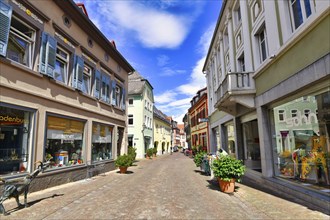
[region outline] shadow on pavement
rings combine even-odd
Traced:
[[[127,174],[133,174],[135,172],[131,171],[128,171],[122,175]],[[121,173],[120,172],[120,171],[115,172],[118,174],[123,174]]]
[[[42,201],[43,200],[51,198],[54,198],[59,196],[63,196],[65,194],[52,194],[54,195],[43,198],[32,201],[27,203],[28,207],[30,207]],[[8,216],[9,215],[14,212],[25,208],[24,204],[23,206],[16,207],[12,209],[7,211]]]

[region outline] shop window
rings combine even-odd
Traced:
[[[278,121],[274,120],[274,129],[275,133],[274,146],[276,154],[275,159],[275,171],[278,176],[302,181],[311,184],[318,184],[321,186],[329,184],[329,166],[326,161],[328,160],[327,156],[329,153],[329,144],[330,120],[329,109],[323,101],[325,97],[329,96],[329,92],[308,96],[308,100],[315,100],[315,102],[306,102],[303,98],[294,100],[277,107],[273,110],[283,109],[290,110],[292,118],[285,119],[285,123],[278,123]]]
[[[56,52],[56,58],[54,75],[54,79],[58,81],[62,82],[66,84],[67,82],[68,71],[70,55],[66,51],[59,47],[57,47]]]
[[[93,123],[92,134],[92,161],[99,161],[112,159],[113,152],[112,147],[112,143],[113,127],[111,126],[98,123]]]
[[[82,121],[72,119],[53,116],[47,116],[47,137],[45,151],[45,158],[47,159],[51,158],[54,162],[52,168],[57,167],[67,167],[84,163],[84,159],[82,154],[83,150],[84,143],[83,139],[84,127],[85,123]]]
[[[13,174],[24,172],[28,170],[30,145],[30,139],[32,136],[32,131],[31,122],[33,114],[32,112],[25,111],[17,109],[0,106],[0,175]]]
[[[86,94],[90,94],[90,83],[91,77],[93,70],[91,67],[85,64],[84,65],[83,77],[82,86],[82,92]]]
[[[34,51],[35,35],[36,31],[25,23],[17,18],[13,16],[11,19],[11,24],[10,31],[8,39],[7,52],[7,58],[30,68],[32,67],[32,59]]]

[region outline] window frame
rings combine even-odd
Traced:
[[[66,84],[68,83],[69,70],[71,54],[69,52],[59,45],[57,45],[56,52],[55,68],[54,71],[54,78],[55,80],[63,83]],[[57,64],[58,61],[64,64],[64,68],[65,72],[62,77],[64,81],[58,80],[56,76],[55,77]],[[59,54],[58,55],[58,50],[65,53],[67,56],[67,58],[66,59]]]

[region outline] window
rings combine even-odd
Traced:
[[[32,64],[32,60],[34,48],[35,36],[35,30],[33,29],[25,23],[15,17],[12,17],[7,49],[7,58],[14,61],[31,68]],[[2,22],[1,25],[2,27]]]
[[[311,110],[309,109],[304,109],[304,115],[308,118],[310,114]]]
[[[100,71],[96,70],[95,69],[94,76],[94,97],[98,99],[100,99],[101,85],[101,75]]]
[[[291,116],[292,118],[297,117],[297,111],[298,110],[294,109],[292,110],[291,111]]]
[[[92,161],[100,161],[105,160],[112,159],[113,152],[112,151],[112,139],[113,127],[111,126],[93,122],[92,133]]]
[[[90,94],[90,81],[93,70],[91,67],[85,64],[84,65],[83,78],[82,85],[82,89],[81,89],[83,93],[88,94]]]
[[[285,110],[278,110],[278,118],[280,122],[283,122],[285,119]]]
[[[104,102],[110,103],[110,76],[104,72],[102,72],[101,79],[101,100],[106,101]]]
[[[28,111],[14,107],[10,107],[4,106],[0,102],[0,163],[1,161],[0,170],[0,176],[10,174],[14,175],[17,173],[22,173],[30,170],[30,158],[29,153],[30,153],[33,135],[33,123],[34,113],[29,110]]]
[[[129,99],[129,101],[128,99],[129,105],[133,105],[133,101],[135,101],[133,99]]]
[[[239,67],[239,71],[241,72],[245,72],[245,64],[244,53],[243,55],[239,57],[238,61]]]
[[[130,114],[128,116],[128,125],[133,125],[133,116],[134,115]]]
[[[69,61],[70,55],[60,47],[57,47],[56,52],[56,58],[54,75],[54,79],[58,81],[60,81],[66,84],[67,82],[68,71]]]
[[[67,167],[84,163],[83,152],[83,140],[84,128],[85,124],[83,121],[61,117],[53,116],[47,116],[47,140],[45,148],[45,159],[52,157],[55,162],[52,168],[61,167]]]
[[[121,87],[118,85],[117,84],[115,90],[116,100],[116,104],[115,105],[119,107],[120,106],[121,94]]]
[[[311,7],[310,0],[289,0],[289,5],[292,23],[292,24],[295,30],[296,29],[311,15],[312,11]]]
[[[266,61],[267,56],[268,56],[267,39],[266,31],[265,27],[257,34],[259,49],[260,60],[261,64],[265,59]]]

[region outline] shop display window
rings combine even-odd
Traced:
[[[314,184],[322,184],[329,185],[329,153],[330,113],[330,91],[324,93],[302,97],[286,103],[273,109],[274,119],[274,134],[275,166],[275,172],[278,176],[297,180]],[[291,113],[294,109],[294,114]]]
[[[66,118],[51,116],[47,116],[47,141],[45,151],[45,159],[53,158],[50,160],[54,161],[52,168],[61,167],[66,167],[70,166],[77,165],[84,163],[83,154],[83,147],[84,145],[83,140],[84,126],[85,122]]]
[[[100,161],[105,160],[112,159],[113,152],[112,151],[112,139],[113,127],[111,126],[93,122],[92,135],[92,161]]]
[[[32,112],[25,111],[17,109],[5,107],[0,105],[0,175],[12,174],[24,172],[28,170],[29,154],[29,146],[31,134],[31,122],[33,114]]]

